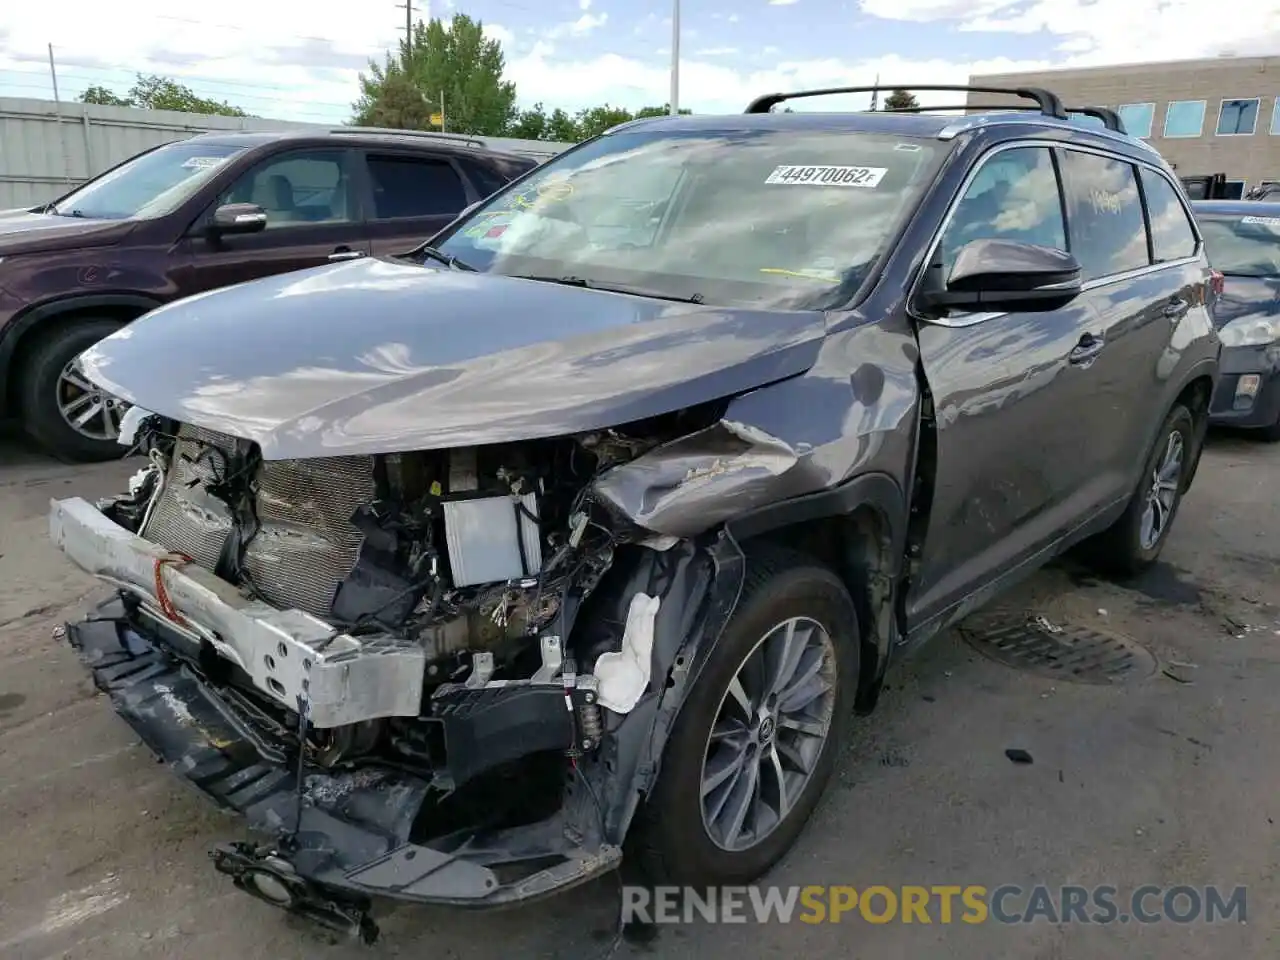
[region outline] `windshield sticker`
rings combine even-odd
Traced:
[[[1246,216],[1241,219],[1241,224],[1263,225],[1274,228],[1280,228],[1280,218],[1272,217]]]
[[[224,162],[226,158],[222,157],[209,157],[195,156],[189,158],[183,162],[182,167],[186,169],[200,170],[211,169],[218,166]]]
[[[511,213],[497,212],[486,212],[476,217],[476,222],[466,228],[463,232],[464,236],[474,239],[496,239],[502,236],[515,218]]]
[[[871,167],[823,165],[779,165],[765,180],[765,184],[802,185],[872,188],[877,187],[887,172],[887,168]]]

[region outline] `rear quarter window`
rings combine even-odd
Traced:
[[[1068,150],[1063,154],[1063,174],[1072,252],[1081,263],[1084,280],[1092,280],[1147,266],[1149,262],[1146,227],[1135,168],[1132,164],[1107,157]]]
[[[1154,259],[1158,263],[1189,257],[1195,255],[1197,244],[1196,234],[1185,208],[1172,184],[1164,177],[1153,171],[1144,169],[1141,174],[1146,199]]]

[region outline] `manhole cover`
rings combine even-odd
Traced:
[[[1121,684],[1143,679],[1155,672],[1155,658],[1144,648],[1132,640],[1094,629],[1066,624],[1053,624],[1043,619],[1010,614],[970,619],[960,625],[959,630],[968,643],[985,656],[1008,666],[1059,680],[1096,684]]]

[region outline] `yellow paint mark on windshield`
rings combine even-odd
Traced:
[[[760,273],[779,275],[826,282],[835,282],[839,280],[839,276],[834,271],[824,270],[809,270],[797,271],[779,268],[761,268]]]

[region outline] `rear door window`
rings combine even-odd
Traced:
[[[1152,241],[1154,261],[1158,263],[1194,256],[1197,248],[1197,238],[1189,216],[1174,187],[1166,178],[1151,170],[1143,169],[1141,175],[1147,206],[1149,227]]]
[[[496,192],[508,183],[512,177],[504,176],[502,172],[495,168],[479,161],[468,158],[459,158],[459,163],[481,197],[485,198]]]
[[[467,204],[466,193],[460,176],[451,163],[442,159],[379,155],[369,155],[367,161],[374,206],[374,220],[388,220],[439,215],[457,215]]]
[[[1063,173],[1070,228],[1071,251],[1081,264],[1085,281],[1106,277],[1149,265],[1146,228],[1135,168],[1129,163],[1098,155],[1068,150],[1063,152]]]

